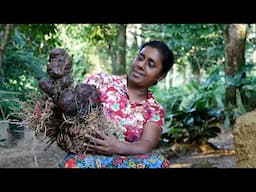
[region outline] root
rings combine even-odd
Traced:
[[[65,114],[60,112],[56,107],[51,99],[38,96],[26,102],[21,102],[22,110],[15,113],[24,120],[20,124],[29,128],[34,131],[34,136],[41,141],[45,142],[47,145],[43,150],[47,150],[52,144],[56,142],[59,147],[63,150],[69,153],[82,154],[87,154],[87,148],[85,143],[89,143],[88,136],[98,137],[95,131],[102,131],[106,134],[111,134],[115,135],[120,138],[123,133],[123,129],[119,127],[104,115],[102,107],[95,107],[97,108],[90,107],[88,113],[83,115],[76,115],[73,117],[67,118]],[[37,161],[35,156],[35,163]]]

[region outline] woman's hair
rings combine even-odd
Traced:
[[[161,41],[154,40],[152,41],[151,41],[144,43],[141,47],[139,51],[141,51],[144,47],[149,46],[158,49],[158,50],[162,56],[162,64],[163,68],[161,74],[162,75],[167,75],[168,72],[173,65],[174,61],[174,55],[172,51],[165,43]]]

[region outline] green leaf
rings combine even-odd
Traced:
[[[238,113],[241,115],[246,113],[247,112],[243,104],[241,97],[240,91],[238,89],[236,92],[236,101],[238,108]]]

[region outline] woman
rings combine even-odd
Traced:
[[[60,165],[60,167],[73,168],[77,167],[84,168],[165,168],[169,167],[169,162],[162,155],[151,152],[158,143],[164,126],[164,109],[154,98],[153,94],[148,90],[152,85],[156,85],[158,81],[164,79],[172,66],[174,61],[174,57],[172,51],[168,48],[166,44],[160,41],[151,41],[142,45],[137,56],[132,63],[129,75],[123,75],[117,76],[104,73],[93,74],[86,79],[85,83],[94,84],[100,92],[104,111],[108,117],[125,129],[125,137],[123,141],[112,135],[107,135],[101,132],[97,132],[101,139],[92,137],[90,138],[96,145],[88,145],[88,149],[96,153],[97,155],[88,154],[84,155],[79,155],[69,154]]]

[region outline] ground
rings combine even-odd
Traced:
[[[59,148],[56,144],[51,145],[46,151],[44,150],[47,145],[43,142],[39,140],[34,137],[32,131],[25,129],[24,138],[18,139],[13,138],[9,133],[8,141],[2,144],[0,150],[0,168],[54,168],[58,167],[58,163],[65,158],[66,153]]]
[[[65,157],[66,153],[62,150],[55,144],[52,145],[45,151],[46,144],[33,137],[32,131],[25,129],[24,137],[19,139],[15,138],[10,134],[6,142],[0,142],[0,168],[54,168],[58,167],[58,163]],[[218,148],[218,150],[194,151],[185,152],[183,151],[175,151],[173,147],[164,147],[156,149],[165,154],[168,158],[171,163],[171,168],[236,168],[236,161],[235,157],[232,132],[229,130],[224,130],[215,138],[209,139],[209,143],[211,143]]]
[[[233,141],[233,136],[231,130],[225,130],[216,137],[217,138],[212,138],[208,140],[209,144],[213,144],[212,146],[216,147],[213,151],[211,146],[209,150],[208,144],[206,145],[208,149],[204,149],[199,152],[198,151],[194,151],[186,153],[178,153],[175,155],[169,158],[171,165],[172,168],[237,168],[236,161],[234,146]]]

